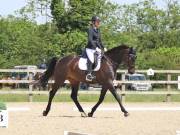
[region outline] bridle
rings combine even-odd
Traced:
[[[136,62],[135,61],[137,57],[136,54],[136,50],[132,48],[129,49],[128,58],[128,67],[130,67],[130,61]]]
[[[127,60],[128,58],[127,63],[129,68],[130,66],[133,67],[129,64],[131,64],[130,61],[136,62],[135,61],[137,57],[136,54],[136,50],[132,48],[128,48],[128,53],[127,51],[128,55],[127,58],[128,56]],[[118,67],[119,63],[114,61],[113,61],[106,56],[104,51],[102,51],[101,54],[101,56],[105,58],[108,62],[110,64],[114,67]]]

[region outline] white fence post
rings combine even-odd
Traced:
[[[171,100],[171,96],[172,95],[168,94],[166,96],[166,102],[170,102]],[[167,81],[171,81],[171,74],[168,73],[167,76]],[[170,92],[171,90],[171,85],[169,84],[167,84],[167,91]]]
[[[178,88],[180,91],[180,76],[178,76],[178,82],[179,80],[178,84]]]
[[[31,84],[29,84],[29,102],[33,102],[33,93],[32,95],[33,85]],[[33,80],[33,76],[32,73],[29,73],[29,80],[32,81]]]
[[[121,98],[123,99],[121,99],[124,103],[125,101],[125,90],[126,88],[124,83],[122,83],[122,93],[124,93],[120,95],[122,95]],[[124,80],[125,82],[125,73],[122,73],[122,78],[121,76],[123,82]]]

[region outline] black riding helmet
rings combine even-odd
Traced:
[[[99,21],[100,21],[100,18],[97,16],[93,16],[91,20],[92,22]]]

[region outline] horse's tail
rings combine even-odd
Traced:
[[[43,74],[40,78],[40,80],[39,80],[42,87],[46,87],[47,84],[50,77],[53,75],[55,67],[57,61],[57,57],[53,57],[50,62],[48,68]]]

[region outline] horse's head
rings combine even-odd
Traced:
[[[126,66],[127,64],[128,69],[128,73],[132,74],[135,73],[135,66],[136,56],[137,58],[136,54],[136,50],[134,48],[130,47],[131,48],[128,48],[126,53],[124,55],[124,62]]]
[[[118,64],[116,65],[122,64],[126,65],[128,68],[128,73],[133,74],[135,71],[135,66],[136,54],[136,50],[134,48],[130,47],[129,47],[126,45],[123,45],[113,48],[105,53],[110,59],[116,63]]]

